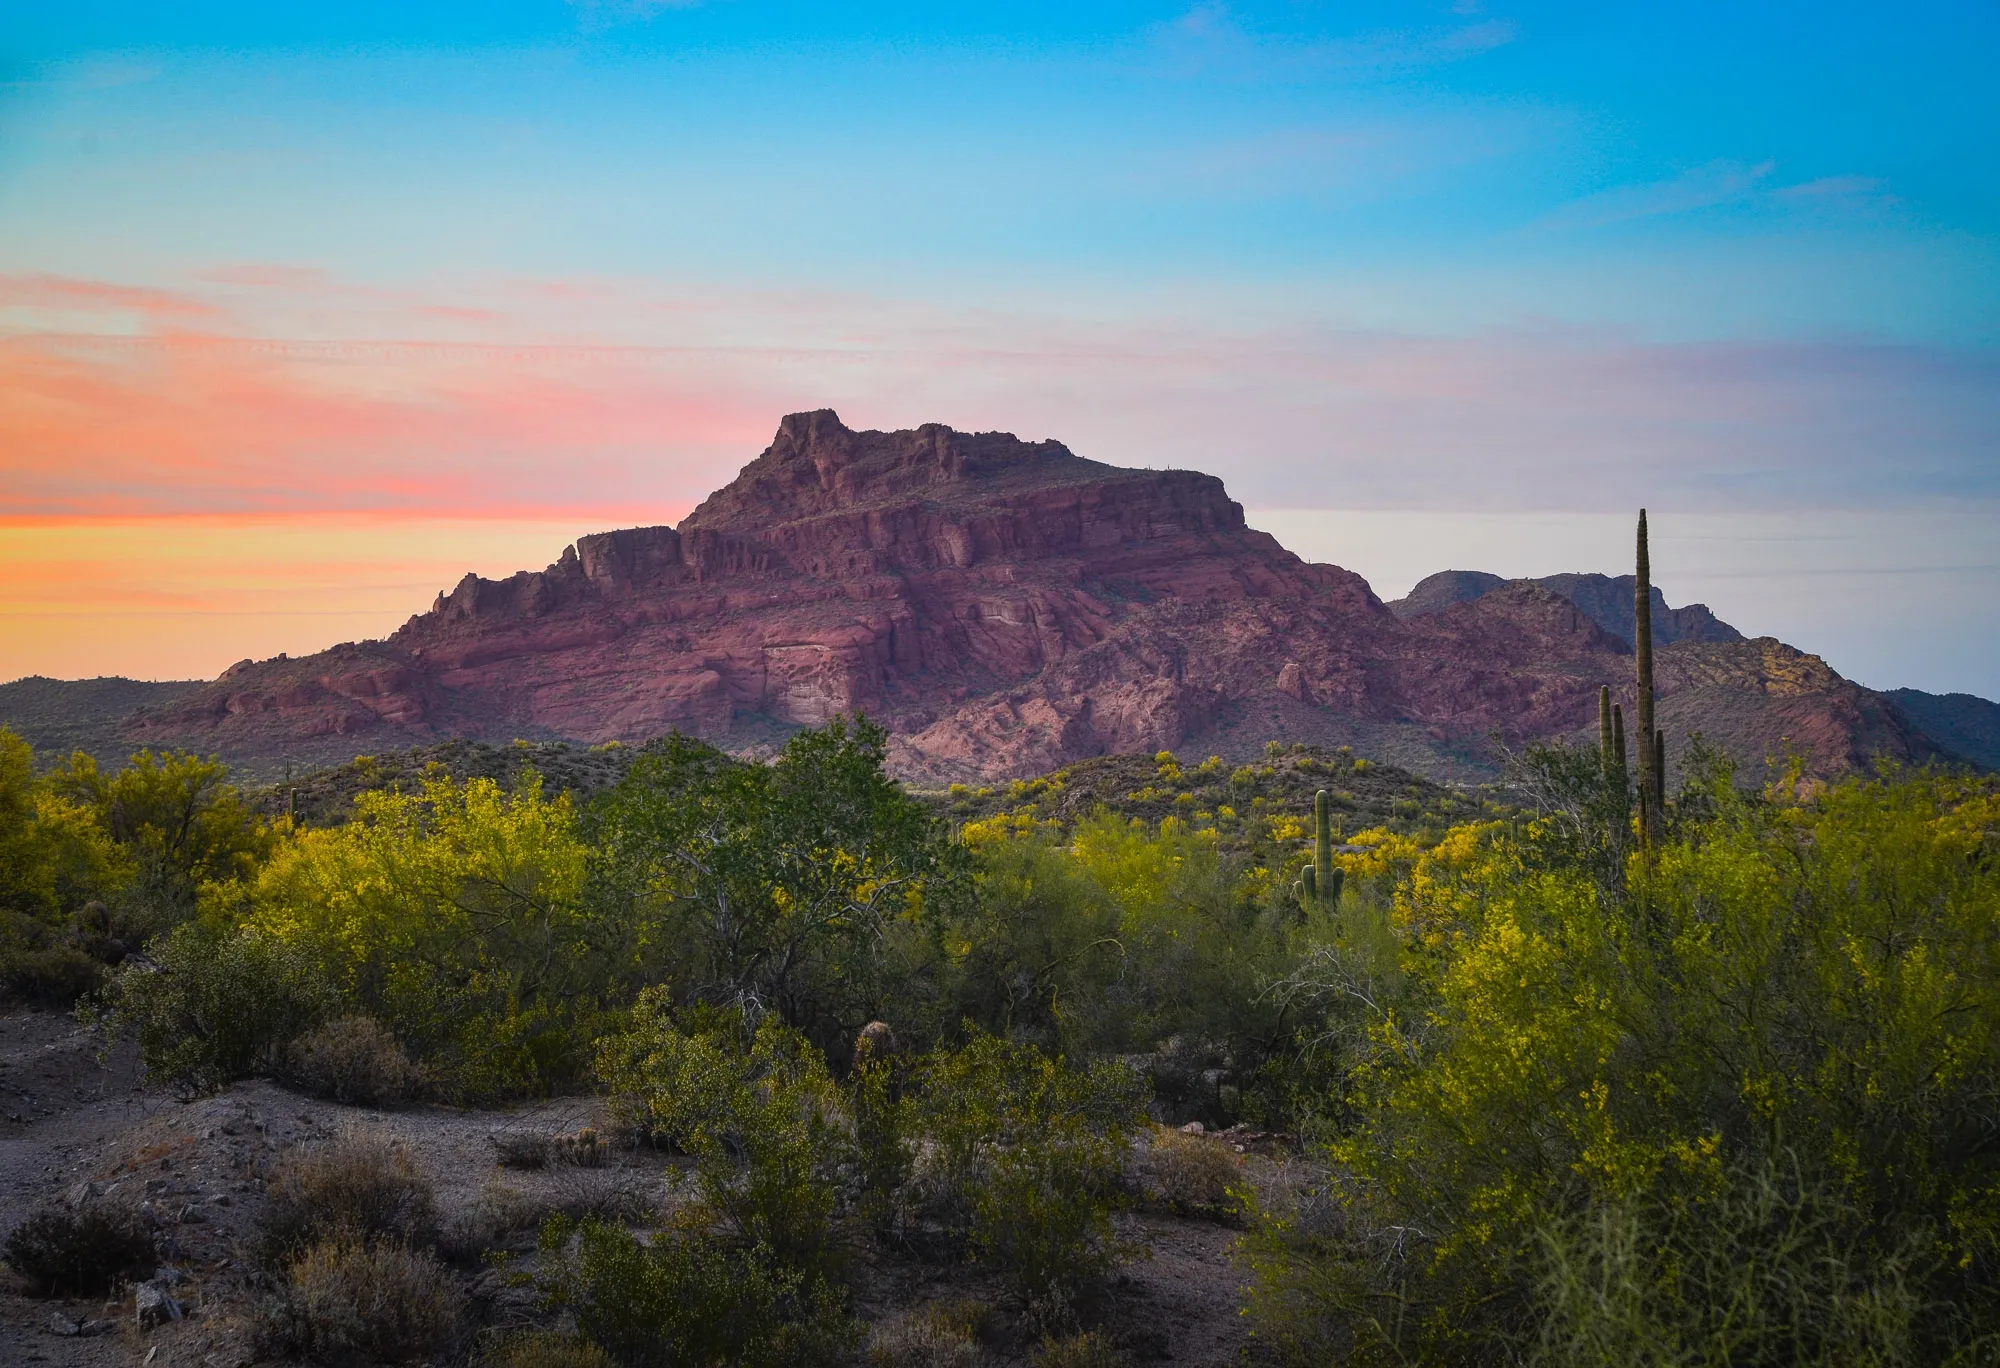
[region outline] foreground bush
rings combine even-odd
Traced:
[[[109,1202],[88,1202],[76,1207],[53,1204],[42,1205],[10,1233],[4,1246],[7,1263],[40,1291],[50,1294],[80,1294],[108,1290],[124,1279],[150,1275],[156,1258],[154,1237],[132,1208]]]
[[[363,1016],[343,1016],[324,1023],[293,1043],[288,1052],[287,1076],[311,1094],[342,1103],[384,1107],[394,1107],[415,1098],[421,1087],[420,1073],[408,1059],[393,1035],[373,1019]]]
[[[1002,1270],[1031,1307],[1056,1315],[1082,1290],[1111,1270],[1123,1252],[1112,1234],[1110,1215],[1119,1202],[1118,1178],[1146,1094],[1141,1080],[1123,1066],[1106,1063],[1079,1070],[1029,1047],[981,1035],[958,1051],[939,1052],[920,1062],[913,1079],[913,1131],[919,1142],[911,1197],[920,1214],[965,1241],[978,1257]]]
[[[151,945],[154,964],[128,963],[108,986],[100,1009],[114,1028],[134,1032],[149,1076],[189,1094],[218,1090],[239,1077],[281,1071],[289,1045],[325,1017],[335,1002],[334,990],[310,955],[271,937],[241,932],[219,921],[196,920],[180,926]]]
[[[357,1359],[374,1362],[401,1363],[434,1359],[454,1344],[464,1318],[464,1299],[448,1273],[432,1255],[390,1242],[369,1243],[345,1234],[306,1247],[291,1266],[285,1288],[277,1302],[265,1308],[258,1326],[260,1349],[321,1362]]]
[[[1241,1182],[1241,1169],[1235,1156],[1222,1142],[1205,1135],[1162,1128],[1155,1131],[1147,1153],[1146,1167],[1165,1202],[1183,1212],[1223,1215],[1237,1206],[1232,1189]]]
[[[363,1241],[422,1242],[431,1238],[436,1228],[436,1208],[431,1182],[417,1169],[407,1149],[376,1133],[354,1128],[327,1143],[292,1150],[277,1165],[268,1182],[261,1236],[267,1258],[281,1259],[314,1242],[339,1237]]]
[[[1650,855],[1634,851],[1628,834],[1545,820],[1514,839],[1451,839],[1421,859],[1396,896],[1404,945],[1400,999],[1376,981],[1349,1070],[1348,1117],[1330,1108],[1327,1160],[1347,1178],[1332,1197],[1270,1212],[1253,1238],[1264,1332],[1310,1358],[1471,1363],[1533,1352],[1549,1363],[1956,1363],[1992,1354],[2000,1317],[2000,1149],[1973,1137],[1991,1134],[1991,1099],[2000,1093],[2000,799],[1989,785],[1927,774],[1848,782],[1803,799],[1743,796],[1713,773],[1679,804],[1669,839]]]
[[[544,1229],[542,1286],[551,1306],[572,1313],[582,1333],[626,1368],[681,1368],[685,1365],[740,1365],[744,1368],[810,1368],[842,1361],[860,1342],[860,1327],[846,1313],[834,1288],[826,1281],[780,1264],[765,1248],[741,1246],[687,1225],[671,1229],[645,1244],[624,1228],[588,1220],[577,1226],[558,1219]]]
[[[845,1115],[824,1059],[803,1036],[770,1018],[752,1030],[738,1011],[677,1011],[664,991],[648,990],[634,1010],[630,1030],[605,1042],[600,1069],[603,1078],[661,1139],[696,1156],[696,1181],[704,1209],[785,1267],[818,1274],[827,1270],[833,1251],[833,1221],[840,1177],[853,1152]]]
[[[13,1001],[46,1008],[66,1009],[102,986],[107,971],[102,961],[59,938],[52,928],[33,917],[0,909],[0,1002]]]

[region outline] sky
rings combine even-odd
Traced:
[[[1632,512],[1652,509],[1656,577],[1673,603],[1701,599],[1748,633],[1780,635],[1867,684],[2000,695],[2000,94],[2000,9],[1991,4],[1173,3],[778,4],[747,0],[301,5],[70,3],[0,10],[0,674],[208,677],[234,661],[387,633],[461,576],[547,565],[581,532],[677,520],[766,444],[784,412],[831,406],[852,426],[1005,429],[1118,464],[1207,469],[1293,550],[1360,571],[1389,599],[1433,569],[1626,570]]]

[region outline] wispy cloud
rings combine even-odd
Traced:
[[[374,510],[461,517],[695,502],[763,446],[782,412],[831,405],[859,426],[908,426],[927,421],[1064,439],[1085,454],[1123,464],[1191,467],[1226,473],[1238,498],[1270,506],[1333,497],[1351,507],[1621,507],[1641,487],[1691,506],[1854,506],[1910,498],[2000,495],[2000,359],[1982,351],[1824,344],[1666,344],[1580,329],[1506,330],[1453,338],[1331,329],[1299,318],[1256,321],[1193,308],[1111,320],[1050,307],[973,311],[856,295],[673,289],[642,282],[582,279],[466,282],[404,293],[332,282],[295,300],[223,314],[209,295],[70,280],[65,296],[143,303],[172,324],[147,333],[22,331],[0,338],[0,516]]]
[[[1202,3],[1149,31],[1152,50],[1170,69],[1185,74],[1222,72],[1240,77],[1280,77],[1384,75],[1467,59],[1512,43],[1519,38],[1518,26],[1510,20],[1485,19],[1475,22],[1373,30],[1338,39],[1300,40],[1256,32],[1242,24],[1225,3]],[[1476,17],[1477,9],[1453,8],[1461,19]]]
[[[1719,159],[1664,180],[1613,188],[1572,201],[1543,220],[1551,227],[1598,227],[1627,221],[1689,213],[1747,199],[1765,182],[1776,168],[1772,160],[1751,164]]]

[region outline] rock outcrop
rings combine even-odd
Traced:
[[[854,432],[825,410],[785,417],[771,446],[679,524],[584,536],[548,568],[491,581],[470,575],[386,640],[340,646],[309,658],[240,663],[208,686],[138,715],[131,738],[271,760],[453,736],[637,742],[674,728],[746,749],[839,714],[863,711],[892,730],[894,767],[925,782],[1035,774],[1088,755],[1182,747],[1243,754],[1273,737],[1342,742],[1435,774],[1477,770],[1492,740],[1563,735],[1593,716],[1598,685],[1630,683],[1630,648],[1607,613],[1540,582],[1507,582],[1405,619],[1385,606],[1355,573],[1305,562],[1247,525],[1218,478],[1197,472],[1120,469],[1078,457],[1060,444],[930,425],[905,432]],[[1793,693],[1772,693],[1767,643],[1745,642],[1711,619],[1664,636],[1663,675],[1687,691],[1723,689],[1742,704],[1731,744],[1759,761],[1795,732],[1825,738],[1827,765],[1845,767],[1860,744],[1923,755],[1921,737],[1878,728],[1853,741],[1856,689],[1809,656]],[[1674,651],[1702,650],[1675,676]],[[1733,675],[1710,657],[1741,654]]]

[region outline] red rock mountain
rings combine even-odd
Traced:
[[[785,417],[771,446],[679,524],[584,536],[549,568],[496,581],[469,576],[386,640],[338,646],[310,658],[241,663],[201,690],[138,715],[127,729],[137,741],[198,747],[240,760],[321,759],[451,735],[638,741],[675,728],[741,748],[775,740],[790,728],[860,709],[892,729],[894,767],[923,782],[1029,775],[1092,754],[1177,748],[1242,756],[1274,737],[1343,743],[1441,775],[1478,773],[1494,733],[1513,739],[1569,733],[1592,722],[1599,683],[1630,690],[1630,649],[1558,592],[1522,581],[1403,620],[1355,573],[1303,561],[1246,523],[1216,477],[1195,472],[1121,469],[1078,457],[1060,444],[930,425],[904,432],[853,432],[822,410]],[[1808,656],[1771,639],[1674,642],[1660,653],[1669,732],[1701,729],[1754,762],[1791,744],[1809,746],[1819,769],[1842,769],[1880,751],[1919,759],[1932,751],[1895,708]]]

